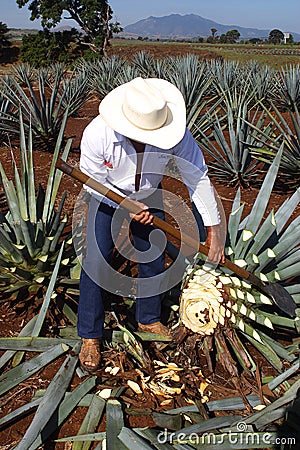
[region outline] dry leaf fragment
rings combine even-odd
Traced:
[[[131,380],[129,380],[128,379],[127,384],[136,394],[141,394],[143,393],[138,383],[135,382]]]
[[[260,411],[266,408],[266,405],[261,405],[263,404],[255,406],[252,408],[257,411]]]
[[[200,385],[199,389],[198,389],[202,396],[203,396],[204,392],[207,387],[208,385],[209,387],[209,383],[205,382],[207,381],[202,381],[200,384]]]
[[[98,396],[104,399],[106,399],[110,398],[112,390],[111,388],[106,388],[102,390],[97,393]]]

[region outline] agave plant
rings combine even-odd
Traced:
[[[123,59],[115,55],[109,58],[107,57],[101,59],[97,59],[92,61],[79,60],[77,67],[83,71],[87,74],[89,87],[91,90],[98,98],[100,100],[108,93],[113,89],[119,85],[117,80],[122,68],[127,64]]]
[[[255,61],[253,61],[245,66],[243,70],[246,71],[244,79],[250,84],[250,87],[253,92],[253,96],[256,101],[264,101],[268,104],[271,99],[273,94],[276,89],[274,80],[275,76],[275,71],[268,66],[262,66]]]
[[[179,57],[168,57],[164,78],[171,82],[179,89],[183,96],[185,101],[187,112],[187,125],[191,127],[191,122],[195,120],[194,116],[199,117],[201,111],[210,104],[210,105],[215,102],[216,98],[210,96],[210,88],[212,81],[211,77],[207,75],[206,66],[205,64],[200,62],[199,58],[193,54],[189,54]]]
[[[152,77],[156,77],[157,75],[155,69],[156,64],[157,60],[152,55],[147,52],[143,51],[141,51],[134,54],[132,61],[132,66],[135,67],[138,71],[140,76],[142,76],[146,78]]]
[[[296,106],[298,109],[300,105],[300,64],[296,65],[291,65],[281,69],[278,74],[276,74],[274,86],[276,86],[272,93],[271,97],[275,103],[279,106],[286,108],[293,112]]]
[[[288,189],[293,189],[299,186],[300,176],[300,115],[298,107],[295,102],[292,110],[289,111],[290,125],[278,108],[273,103],[271,112],[264,104],[262,107],[272,122],[274,126],[268,128],[263,130],[256,126],[251,125],[256,136],[260,134],[263,144],[260,148],[253,149],[253,154],[266,163],[270,165],[280,146],[284,145],[284,149],[280,167],[279,178]]]
[[[63,77],[60,88],[60,96],[62,100],[62,105],[65,110],[69,112],[69,116],[74,116],[89,98],[88,78],[86,72],[75,69],[74,70],[71,77]]]
[[[212,87],[216,95],[220,96],[236,111],[239,104],[247,100],[253,106],[256,101],[265,101],[266,105],[270,101],[274,92],[276,91],[275,74],[274,70],[267,66],[261,66],[256,61],[252,61],[247,64],[242,65],[237,62],[226,62],[214,61],[207,64],[207,69],[213,80]]]
[[[20,85],[22,85],[26,86],[26,83],[28,79],[33,83],[36,76],[36,71],[29,63],[25,63],[23,64],[16,64],[12,65],[10,73],[11,76],[17,80]]]
[[[15,135],[19,135],[19,108],[22,112],[24,125],[26,134],[27,134],[30,126],[34,137],[34,142],[37,147],[53,152],[63,119],[65,113],[72,116],[86,100],[87,81],[85,75],[79,76],[75,72],[66,78],[63,68],[59,65],[54,69],[40,70],[36,72],[36,84],[29,76],[25,70],[22,75],[23,81],[21,85],[15,77],[6,78],[2,80],[2,95],[10,104],[10,111],[0,115],[0,130],[5,131],[8,127]]]
[[[267,134],[272,127],[272,123],[266,124],[266,115],[257,107],[253,112],[246,101],[242,101],[237,104],[234,109],[227,103],[227,125],[224,130],[223,116],[220,119],[217,113],[209,114],[207,118],[212,128],[212,134],[205,133],[201,128],[195,125],[194,137],[202,148],[210,154],[213,161],[209,164],[212,169],[211,176],[216,177],[229,184],[238,184],[244,187],[249,185],[253,180],[258,182],[258,177],[259,161],[251,155],[251,150],[256,149],[263,148],[264,144],[264,140],[262,137],[262,130]],[[255,133],[251,127],[250,124],[255,124]]]
[[[2,89],[1,88],[0,99],[0,120],[5,117],[9,117],[11,113],[11,106],[12,106],[10,102],[2,93]],[[5,142],[10,139],[8,137],[10,132],[14,130],[14,127],[9,127],[9,126],[5,129],[0,129],[1,142]],[[0,86],[2,86],[1,82]]]
[[[44,286],[50,278],[59,252],[61,240],[68,220],[67,215],[61,217],[66,194],[63,194],[56,210],[55,206],[58,199],[58,193],[61,177],[61,173],[54,168],[61,148],[67,115],[64,117],[53,156],[46,189],[40,185],[36,194],[31,128],[29,132],[28,146],[26,142],[22,115],[20,113],[21,154],[19,171],[13,159],[14,181],[9,180],[0,162],[0,169],[1,179],[8,206],[8,213],[0,215],[0,232],[1,236],[0,257],[0,291],[5,295],[15,299],[20,292],[30,298],[43,295]],[[59,279],[70,277],[70,269],[76,260],[69,235],[64,251]],[[62,158],[66,160],[71,144],[71,140],[69,140],[62,154]]]
[[[221,266],[214,270],[207,269],[200,258],[187,269],[182,285],[181,308],[181,322],[189,329],[198,334],[200,348],[216,350],[219,360],[232,377],[238,389],[239,372],[238,368],[255,373],[256,363],[246,342],[250,342],[276,370],[280,372],[284,369],[284,361],[290,363],[294,361],[299,350],[296,345],[285,346],[275,338],[281,335],[296,336],[300,333],[299,318],[292,319],[284,316],[270,297],[260,292],[247,282],[234,276]],[[243,206],[240,200],[240,191],[237,192],[228,224],[228,244],[226,250],[227,254],[234,262],[255,274],[264,281],[283,284],[296,303],[300,305],[300,287],[297,282],[300,272],[300,236],[299,217],[290,221],[292,215],[300,200],[300,189],[275,212],[272,210],[264,221],[264,216],[280,163],[282,148],[270,168],[249,215],[242,220]],[[208,351],[206,351],[209,367],[213,370],[212,362]]]
[[[244,187],[254,180],[258,181],[259,170],[262,166],[252,153],[251,149],[261,148],[264,144],[263,133],[272,129],[272,123],[266,124],[266,115],[256,103],[257,96],[263,95],[263,89],[260,83],[255,82],[254,72],[256,68],[251,66],[247,72],[237,63],[222,63],[217,60],[208,65],[212,78],[212,90],[218,100],[214,108],[207,110],[207,104],[205,116],[199,115],[192,130],[194,136],[200,146],[212,156],[213,160],[210,164],[212,168],[212,175],[230,184],[239,184]],[[252,132],[255,125],[257,132]]]
[[[229,92],[232,87],[235,86],[240,78],[241,67],[239,63],[235,61],[231,62],[232,61],[224,61],[212,60],[207,64],[208,70],[211,74],[213,78],[213,84],[218,94],[221,90],[224,93]]]

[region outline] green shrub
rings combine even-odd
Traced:
[[[84,48],[80,41],[80,33],[74,27],[69,31],[65,30],[61,32],[40,31],[34,35],[27,35],[23,37],[21,51],[21,58],[23,62],[27,62],[36,67],[48,66],[50,64],[60,62],[69,64],[82,55]]]

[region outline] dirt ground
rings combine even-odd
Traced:
[[[36,390],[47,387],[62,361],[58,360],[48,366],[43,370],[16,388],[0,399],[0,415],[3,416],[24,404],[29,402]],[[34,305],[22,310],[18,308],[16,304],[0,297],[0,337],[16,336],[22,327],[32,317]],[[80,139],[84,128],[98,112],[98,101],[89,101],[78,116],[69,120],[66,135],[73,138],[72,150],[67,161],[74,166],[78,166],[80,153],[79,152]],[[128,389],[120,396],[140,412],[136,415],[128,415],[128,425],[136,427],[155,425],[151,416],[147,414],[151,408],[161,412],[164,408],[156,398],[145,395],[140,399]],[[211,400],[238,395],[235,386],[221,367],[217,367],[216,373],[212,378],[209,388]],[[11,449],[24,434],[34,415],[29,415],[18,422],[0,431],[0,450],[6,450]],[[59,433],[59,437],[68,436],[76,434],[81,424],[86,411],[85,407],[78,407],[62,427]],[[50,161],[49,154],[35,150],[34,155],[34,162],[37,180],[42,184],[46,182]],[[80,185],[65,174],[60,188],[67,191],[66,208],[71,216],[74,203],[81,189]],[[236,189],[219,183],[213,179],[214,185],[223,205],[226,215],[230,212]],[[187,189],[181,182],[165,176],[163,180],[163,188],[174,193],[189,204]],[[258,192],[257,188],[242,189],[242,199],[245,203],[245,213],[249,212]],[[1,148],[1,161],[8,174],[12,170],[12,152],[9,147]],[[278,208],[288,195],[279,192],[273,192],[269,208]],[[125,383],[127,379],[132,379],[136,376],[133,366],[125,363],[126,371],[119,379],[120,384]],[[256,358],[264,376],[274,374],[274,370],[263,361],[257,352]],[[254,381],[244,378],[245,393],[259,393]],[[186,401],[182,395],[172,399],[168,405],[168,409],[186,405]],[[58,450],[70,448],[65,444],[57,444],[50,442],[42,448],[49,450],[54,448]],[[5,202],[2,191],[0,190],[0,205],[5,211]],[[107,354],[107,362],[113,356],[124,361],[124,355],[115,355]],[[49,318],[49,336],[54,333],[53,324]],[[70,388],[72,389],[78,384],[79,379],[76,375]],[[97,431],[105,431],[105,417],[104,419]],[[18,157],[18,146],[12,150],[16,159]],[[203,372],[208,375],[207,368],[203,361]],[[103,383],[103,379],[99,379],[98,390]],[[192,392],[192,374],[190,384]],[[299,208],[294,214],[299,214]],[[175,244],[175,240],[169,239]],[[209,157],[205,155],[208,162]]]

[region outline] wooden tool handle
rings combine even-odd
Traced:
[[[133,201],[129,198],[121,195],[109,189],[99,182],[91,178],[78,169],[71,166],[62,160],[58,158],[56,165],[57,168],[89,187],[93,189],[109,199],[120,205],[135,215],[141,211],[140,207]],[[154,216],[153,219],[153,225],[179,240],[181,240],[189,246],[207,256],[210,248],[200,243],[187,234],[176,229],[174,227],[158,217]],[[244,279],[255,277],[256,281],[256,284],[261,281],[259,278],[242,268],[238,266],[226,258],[225,262],[221,264]]]

